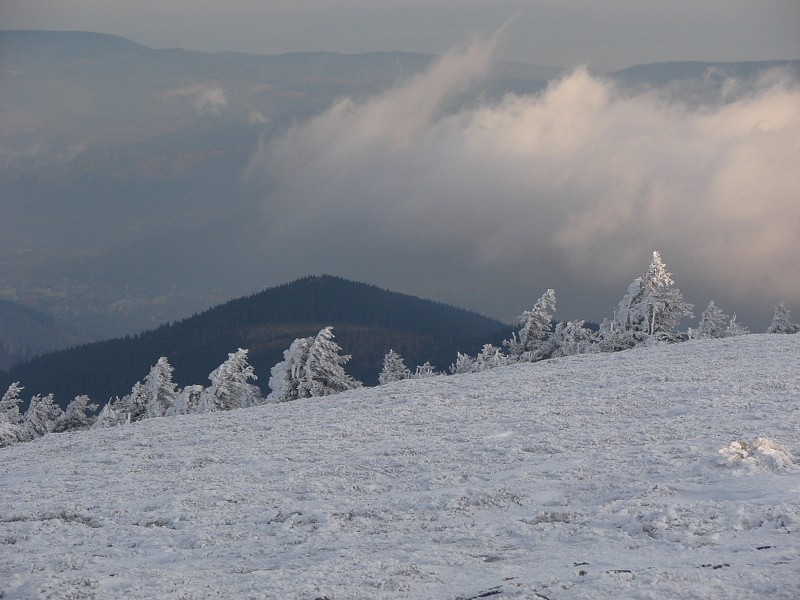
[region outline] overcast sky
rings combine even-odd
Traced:
[[[236,50],[263,53],[315,50],[347,52],[390,50],[442,53],[474,32],[490,32],[514,16],[498,56],[551,66],[587,65],[597,69],[619,68],[641,63],[674,60],[739,60],[800,58],[800,2],[796,0],[578,0],[265,0],[190,1],[161,0],[0,0],[2,28],[88,30],[121,35],[150,46],[206,50]]]

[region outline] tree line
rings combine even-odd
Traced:
[[[166,357],[161,357],[143,380],[136,383],[128,394],[110,400],[96,417],[90,414],[98,408],[86,395],[77,396],[64,410],[54,402],[53,394],[32,396],[26,412],[19,411],[24,387],[18,382],[12,383],[0,401],[0,447],[34,439],[48,433],[117,426],[151,418],[221,411],[330,395],[361,387],[362,383],[346,373],[344,367],[352,356],[340,354],[341,348],[334,340],[333,327],[327,326],[313,336],[295,339],[270,371],[269,394],[263,398],[260,388],[250,382],[258,380],[253,368],[248,362],[248,350],[240,348],[208,376],[211,386],[190,385],[180,389],[173,381],[173,368]],[[644,344],[744,335],[750,331],[737,321],[735,313],[730,319],[712,300],[703,311],[697,328],[681,332],[676,328],[683,319],[693,316],[691,304],[685,302],[659,252],[654,250],[647,272],[632,282],[611,318],[605,319],[597,331],[587,328],[583,320],[553,323],[557,297],[553,289],[549,289],[519,317],[520,328],[499,346],[486,343],[476,356],[459,353],[449,369],[450,374],[471,373],[518,363],[535,362],[552,358],[577,354],[620,351]],[[417,379],[446,374],[427,362],[411,371],[399,354],[390,349],[384,358],[378,381],[382,385],[406,379]],[[767,333],[787,334],[800,332],[800,324],[791,322],[789,311],[782,301],[777,307]]]

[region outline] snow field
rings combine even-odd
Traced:
[[[326,598],[333,600],[364,598],[800,598],[800,401],[800,335],[753,335],[646,348],[605,355],[582,355],[464,375],[404,381],[330,396],[226,412],[158,419],[102,430],[56,434],[0,450],[0,598]]]

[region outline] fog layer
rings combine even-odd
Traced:
[[[490,101],[466,100],[464,94],[489,65],[494,44],[477,42],[462,52],[447,54],[430,71],[367,100],[344,99],[319,116],[274,139],[264,139],[247,172],[265,182],[267,227],[264,251],[279,263],[291,262],[291,271],[336,273],[454,302],[507,318],[528,307],[547,286],[557,288],[560,318],[602,319],[624,293],[627,282],[645,270],[650,252],[659,248],[688,300],[703,307],[711,297],[729,312],[760,314],[768,322],[772,308],[781,298],[800,309],[800,176],[800,87],[785,74],[773,70],[747,91],[731,80],[714,102],[690,103],[656,90],[622,91],[611,82],[580,69],[554,82],[541,94]]]

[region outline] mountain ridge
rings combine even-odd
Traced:
[[[262,389],[266,394],[270,370],[295,338],[314,335],[323,327],[331,325],[344,353],[354,355],[346,370],[366,383],[376,384],[383,356],[392,348],[404,355],[412,368],[428,360],[443,371],[455,360],[457,351],[476,352],[484,342],[498,343],[511,328],[506,324],[471,311],[366,284],[328,275],[310,276],[232,300],[181,320],[170,322],[135,335],[96,342],[36,357],[0,374],[0,388],[19,380],[26,388],[26,395],[54,393],[60,405],[69,402],[75,395],[86,394],[101,403],[127,392],[135,381],[143,379],[150,367],[162,356],[166,356],[175,369],[175,379],[180,385],[205,384],[207,375],[239,347],[246,348]]]

